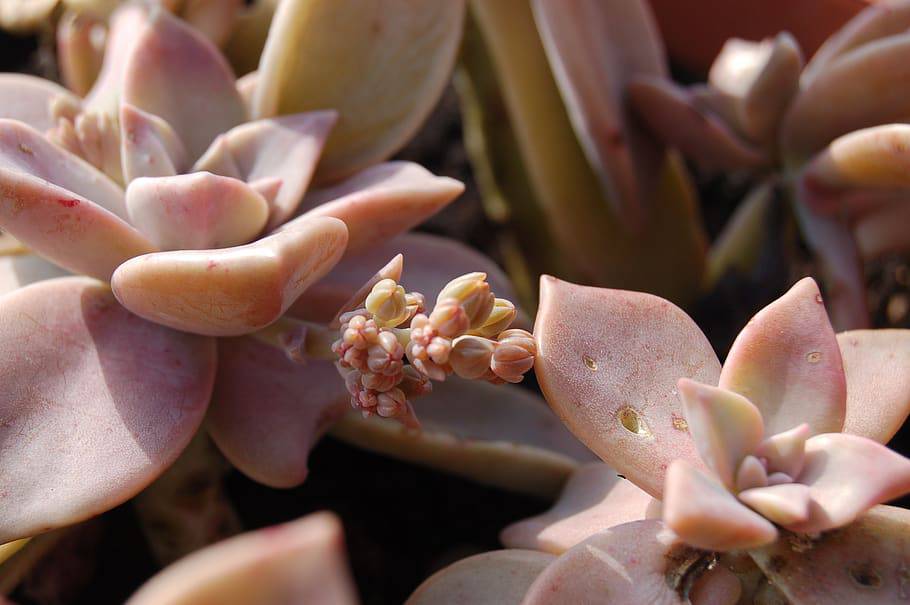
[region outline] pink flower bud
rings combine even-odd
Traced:
[[[463,334],[470,326],[469,317],[460,303],[454,299],[445,299],[435,307],[429,318],[430,325],[443,337],[454,338]]]
[[[386,392],[380,393],[377,398],[377,406],[376,411],[379,416],[386,418],[394,418],[404,413],[407,408],[407,400],[403,392],[398,388],[394,388]]]
[[[462,336],[454,341],[449,360],[454,372],[461,377],[469,379],[477,379],[483,377],[489,370],[496,343],[488,339],[477,336]]]
[[[500,343],[496,348],[493,354],[490,367],[493,372],[499,377],[508,382],[517,383],[523,379],[523,375],[533,367],[535,358],[534,353],[520,346]]]

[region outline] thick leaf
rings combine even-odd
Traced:
[[[140,177],[172,176],[184,170],[186,166],[186,151],[181,140],[170,125],[159,117],[124,103],[120,108],[121,151],[122,173],[126,184]]]
[[[556,558],[552,555],[528,550],[513,549],[487,552],[463,559],[437,572],[422,583],[408,599],[405,605],[513,605],[520,605],[527,590],[538,575]]]
[[[246,120],[246,110],[234,84],[234,75],[223,57],[211,43],[190,27],[165,11],[153,11],[140,31],[125,66],[122,97],[124,102],[162,118],[181,136],[191,160],[200,156],[216,136]]]
[[[875,605],[890,605],[904,602],[908,594],[905,563],[910,555],[910,510],[886,506],[878,506],[850,525],[809,540],[796,534],[759,550],[749,552],[771,582],[793,603],[819,604],[832,603]]]
[[[685,542],[696,547],[715,551],[738,550],[758,547],[777,540],[778,532],[771,523],[742,504],[719,482],[684,460],[676,460],[668,468],[663,504],[663,520]]]
[[[628,481],[619,478],[611,468],[602,463],[592,463],[580,467],[573,473],[554,506],[544,513],[509,525],[500,534],[500,540],[507,548],[525,548],[557,554],[561,554],[572,547],[599,532],[620,524],[644,519],[658,514],[660,503]]]
[[[0,118],[20,121],[43,133],[55,125],[55,120],[51,110],[51,103],[60,96],[66,104],[78,107],[81,100],[64,88],[49,80],[25,74],[3,73],[0,77]]]
[[[592,605],[616,602],[625,605],[683,605],[687,601],[674,590],[673,578],[677,575],[678,561],[686,562],[696,553],[680,544],[678,538],[659,521],[649,520],[623,524],[598,533],[563,554],[539,575],[528,591],[521,605],[553,605],[557,604]]]
[[[122,5],[110,16],[108,34],[106,39],[105,52],[101,70],[91,90],[86,96],[84,106],[89,109],[116,116],[119,110],[124,80],[126,76],[127,65],[134,49],[148,20],[148,9],[137,3],[127,3]],[[67,0],[71,5],[73,0]]]
[[[278,5],[260,62],[253,116],[259,118],[333,108],[339,112],[340,119],[330,138],[319,168],[319,177],[324,181],[344,178],[393,154],[408,140],[427,116],[447,84],[458,47],[465,9],[465,0],[434,0],[416,5],[408,0],[388,0],[364,3],[360,0],[287,0]]]
[[[568,476],[580,463],[593,460],[594,456],[578,443],[538,397],[524,389],[509,385],[498,385],[449,377],[442,383],[434,383],[432,393],[415,400],[413,404],[421,423],[421,431],[408,430],[399,423],[361,417],[359,413],[352,412],[332,430],[332,434],[349,443],[401,459],[440,469],[487,484],[554,499]]]
[[[792,524],[804,522],[809,517],[811,502],[810,491],[807,486],[797,483],[784,483],[775,485],[760,487],[744,490],[738,494],[738,498],[767,519],[779,525],[788,526]]]
[[[535,0],[532,4],[535,20],[569,117],[590,165],[600,179],[609,200],[627,225],[634,230],[641,228],[648,210],[647,204],[653,201],[653,174],[659,170],[663,149],[632,118],[625,103],[626,87],[633,76],[644,75],[665,78],[668,72],[661,39],[648,6],[643,0],[620,2],[603,2],[595,0],[572,0],[558,4],[547,0]]]
[[[379,245],[419,224],[443,208],[464,191],[464,185],[454,179],[436,176],[419,165],[408,162],[387,162],[367,169],[333,187],[312,192],[304,200],[305,213],[287,226],[318,216],[330,216],[343,220],[349,229],[348,254],[371,253]]]
[[[754,451],[755,455],[764,459],[769,473],[784,473],[793,478],[797,477],[803,468],[805,455],[805,443],[812,433],[809,425],[804,423],[790,430],[770,436],[761,443]]]
[[[806,441],[806,457],[805,466],[797,481],[810,486],[810,494],[813,501],[808,521],[789,524],[788,529],[801,532],[818,532],[846,525],[871,507],[888,501],[910,492],[910,460],[869,439],[852,435],[835,433],[815,436]]]
[[[893,204],[883,208],[859,220],[854,231],[854,235],[859,252],[864,260],[876,260],[889,253],[904,252],[910,248],[910,240],[907,236],[906,231],[900,228],[910,220],[910,189],[900,192],[900,197]]]
[[[194,170],[206,170],[239,178],[251,183],[265,179],[276,179],[280,181],[278,190],[272,202],[268,228],[271,229],[286,221],[298,207],[309,184],[327,137],[338,117],[335,111],[314,111],[277,118],[259,120],[238,126],[219,136],[195,165]]]
[[[61,79],[68,89],[80,96],[84,96],[90,91],[100,72],[103,62],[107,30],[106,23],[94,15],[72,11],[66,11],[57,23],[56,36],[57,64]]]
[[[27,32],[39,26],[50,16],[59,0],[0,0],[0,26],[5,30],[20,31]]]
[[[256,481],[274,487],[291,487],[301,484],[307,476],[307,463],[309,452],[325,431],[349,409],[350,396],[334,365],[326,361],[310,360],[303,364],[293,362],[281,350],[250,337],[221,340],[219,344],[219,366],[208,422],[209,431],[221,451],[236,468]]]
[[[842,355],[847,385],[846,416],[842,432],[861,436],[886,444],[903,424],[910,412],[910,330],[864,330],[840,333],[837,337]]]
[[[242,181],[205,172],[195,172],[190,174],[137,179],[131,182],[127,190],[126,201],[131,221],[162,250],[194,250],[235,246],[247,243],[261,232],[268,218],[268,204],[262,196]]]
[[[541,280],[541,302],[534,331],[538,344],[538,355],[535,367],[542,390],[550,405],[578,438],[608,463],[656,499],[661,496],[665,471],[672,459],[683,458],[700,464],[677,393],[677,382],[682,376],[707,384],[716,384],[721,367],[706,337],[684,312],[667,301],[649,294],[578,286],[545,275]]]
[[[715,473],[728,488],[733,488],[739,465],[745,457],[753,453],[761,441],[764,432],[761,413],[748,399],[736,393],[683,378],[677,383],[688,426],[701,458]]]
[[[278,319],[301,293],[330,270],[343,254],[348,234],[344,224],[336,219],[319,218],[243,246],[210,250],[173,251],[148,254],[122,264],[113,275],[112,284],[118,300],[133,312],[152,321],[190,332],[218,336],[235,336],[257,331]]]
[[[781,297],[757,313],[738,335],[724,364],[719,383],[721,387],[738,393],[749,399],[761,411],[768,435],[791,429],[804,422],[809,424],[813,434],[841,431],[845,414],[846,387],[840,351],[817,285],[811,278],[803,278]]]
[[[4,387],[0,402],[0,542],[31,535],[91,517],[117,505],[136,494],[173,462],[199,426],[209,401],[215,372],[215,348],[212,340],[175,332],[133,316],[118,304],[107,287],[87,278],[65,278],[35,284],[4,296],[0,308],[0,331],[6,352],[0,358]]]
[[[194,553],[172,565],[151,579],[127,601],[128,605],[202,605],[212,603],[223,605],[276,605],[297,604],[318,605],[352,605],[357,602],[356,594],[345,559],[343,530],[337,517],[330,513],[316,513],[296,521],[243,534]]]

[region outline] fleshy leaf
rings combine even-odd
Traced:
[[[845,414],[846,388],[840,351],[817,285],[811,278],[803,278],[781,297],[757,313],[738,335],[724,364],[719,386],[743,395],[761,411],[768,436],[788,430],[804,422],[809,424],[813,434],[838,431],[842,428]]]
[[[695,581],[689,594],[689,599],[692,605],[737,605],[740,601],[743,591],[742,583],[738,576],[731,571],[723,563],[719,563],[712,568],[705,572]]]
[[[444,383],[434,383],[432,393],[414,400],[414,407],[421,423],[420,432],[410,431],[398,423],[362,418],[358,412],[351,412],[332,431],[333,436],[366,449],[470,478],[482,483],[549,498],[555,498],[568,476],[580,463],[595,460],[594,456],[579,444],[537,396],[522,388],[449,377]]]
[[[55,119],[51,112],[51,103],[60,96],[67,104],[78,107],[80,103],[80,99],[62,87],[49,80],[25,74],[9,73],[1,73],[0,78],[0,118],[20,121],[43,133],[55,125]]]
[[[806,456],[804,469],[796,480],[810,487],[813,503],[810,509],[810,518],[805,522],[788,525],[789,529],[801,532],[818,532],[846,525],[871,507],[898,497],[910,491],[910,460],[869,439],[852,435],[833,433],[812,437],[806,443]]]
[[[811,499],[809,487],[796,483],[788,483],[750,489],[743,491],[738,494],[739,499],[766,518],[779,525],[788,526],[792,524],[804,522],[809,517]]]
[[[186,152],[180,139],[168,123],[159,117],[127,104],[123,104],[120,111],[121,145],[121,159],[124,182],[129,183],[139,177],[173,176],[186,168]]]
[[[602,463],[592,463],[580,467],[573,473],[553,507],[544,513],[509,525],[500,534],[500,540],[507,548],[525,548],[560,554],[597,533],[623,523],[645,519],[656,513],[660,503],[628,481],[619,478],[611,468]]]
[[[626,85],[632,77],[642,74],[664,79],[668,74],[661,38],[645,1],[605,2],[586,0],[558,3],[547,0],[537,0],[532,3],[535,19],[554,76],[558,84],[569,117],[590,165],[601,181],[608,200],[614,204],[617,212],[633,230],[641,227],[653,196],[652,176],[659,170],[663,150],[632,118],[625,103]]]
[[[407,600],[404,605],[459,605],[469,603],[473,605],[518,605],[536,577],[556,558],[552,555],[530,550],[513,549],[486,552],[463,559],[437,572],[423,582]]]
[[[721,484],[683,459],[672,462],[667,472],[663,504],[663,518],[665,523],[687,543],[695,547],[718,551],[749,549],[768,544],[777,539],[777,531],[771,523],[742,504]]]
[[[26,32],[40,25],[49,18],[59,0],[1,0],[0,5],[0,27],[6,30]]]
[[[223,339],[219,344],[219,367],[208,420],[209,431],[221,451],[235,467],[254,480],[272,487],[290,487],[298,485],[306,479],[308,454],[325,431],[349,409],[349,395],[333,364],[319,360],[309,360],[304,364],[292,362],[281,350],[250,337]]]
[[[464,0],[414,4],[407,0],[387,0],[378,4],[365,4],[357,0],[288,0],[278,5],[259,65],[253,117],[259,118],[331,108],[338,111],[340,119],[330,138],[317,172],[322,181],[345,178],[365,167],[385,159],[400,148],[426,118],[448,82],[459,44],[465,9]]]
[[[309,184],[327,137],[337,118],[337,113],[333,111],[315,111],[276,118],[259,120],[238,126],[217,138],[207,152],[197,162],[194,170],[209,170],[221,174],[225,161],[229,167],[224,174],[245,180],[251,183],[267,178],[280,180],[280,186],[271,206],[268,228],[273,229],[287,220],[298,207]]]
[[[101,19],[92,14],[73,11],[66,11],[59,20],[56,31],[56,48],[57,64],[61,79],[68,89],[80,96],[84,96],[90,91],[100,72],[104,56],[104,47],[107,36],[107,26]]]
[[[734,486],[734,491],[740,491],[753,488],[763,487],[768,484],[768,474],[766,468],[756,456],[752,455],[748,455],[742,461],[736,471]]]
[[[200,156],[216,136],[246,120],[246,110],[234,84],[233,73],[223,57],[212,44],[189,26],[162,10],[152,10],[147,22],[141,30],[125,66],[122,97],[123,101],[163,119],[181,136],[191,160]]]
[[[771,582],[793,603],[853,603],[867,605],[892,605],[906,600],[907,591],[905,563],[910,555],[910,510],[879,505],[846,527],[826,533],[815,539],[807,540],[799,536],[781,540],[760,550],[754,550],[749,553]]]
[[[261,232],[268,218],[268,206],[265,199],[242,181],[205,172],[195,172],[190,174],[137,179],[131,182],[127,190],[126,200],[131,222],[139,227],[146,236],[163,250],[194,250],[235,246],[248,242]]]
[[[846,332],[837,335],[842,355],[847,385],[847,397],[846,416],[842,432],[861,436],[886,444],[903,424],[910,412],[910,330],[863,330]]]
[[[668,580],[675,575],[674,561],[687,559],[692,554],[665,525],[655,519],[623,524],[598,533],[564,553],[545,569],[532,584],[521,605],[552,605],[556,603],[579,605],[594,605],[600,603],[622,603],[626,605],[682,605],[686,603]]]
[[[4,296],[0,305],[0,329],[6,349],[0,364],[4,387],[0,403],[0,543],[76,522],[110,509],[136,494],[174,461],[200,425],[210,397],[215,371],[215,346],[211,339],[184,334],[145,321],[123,310],[106,286],[87,278],[66,278],[37,283]],[[87,447],[102,442],[105,447]]]
[[[367,169],[331,188],[314,191],[303,200],[307,212],[287,225],[318,216],[330,216],[343,220],[349,229],[348,255],[372,251],[378,245],[416,226],[451,202],[464,191],[464,184],[451,178],[435,176],[420,165],[408,162],[387,162]]]
[[[243,246],[210,250],[158,252],[133,259],[119,266],[112,279],[112,286],[119,301],[136,314],[161,324],[194,333],[222,336],[237,336],[261,329],[278,319],[301,293],[330,270],[343,254],[347,233],[343,223],[335,219],[319,218]]]
[[[704,334],[682,310],[665,300],[649,294],[578,286],[545,275],[541,280],[541,302],[534,331],[538,344],[538,355],[535,368],[542,390],[550,405],[578,438],[608,463],[652,496],[660,498],[665,470],[673,459],[683,458],[700,464],[677,394],[677,382],[682,376],[707,384],[716,384],[721,367]]]
[[[193,553],[157,574],[127,601],[127,605],[200,605],[204,603],[217,603],[221,605],[282,605],[292,603],[314,605],[353,605],[358,601],[345,558],[343,532],[340,521],[333,514],[324,512],[310,515],[294,522],[246,533]]]
[[[133,51],[148,20],[148,8],[137,3],[126,3],[120,5],[110,18],[104,57],[101,70],[90,92],[86,95],[84,106],[89,109],[116,116],[119,109],[124,80],[128,63]]]
[[[900,191],[899,196],[892,205],[887,206],[859,220],[854,229],[854,235],[859,253],[864,260],[877,260],[888,253],[901,253],[907,251],[910,246],[910,242],[901,227],[910,221],[910,190]]]
[[[770,473],[779,472],[784,473],[792,477],[797,477],[801,471],[804,463],[805,443],[812,433],[808,424],[803,423],[793,429],[772,435],[763,441],[755,450],[755,455],[766,460],[768,469]]]
[[[764,432],[761,413],[748,399],[736,393],[683,378],[679,380],[678,387],[690,432],[702,459],[730,489],[734,487],[737,470],[743,459],[752,453],[761,441]]]

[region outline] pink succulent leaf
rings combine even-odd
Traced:
[[[855,224],[854,233],[857,248],[862,258],[866,260],[876,260],[889,253],[901,253],[907,251],[909,247],[905,231],[901,231],[900,227],[910,221],[910,190],[904,190],[894,196],[898,198],[892,203],[859,219]]]
[[[347,240],[347,230],[340,220],[328,218],[317,218],[243,246],[205,250],[184,250],[152,253],[131,260],[119,266],[112,277],[112,286],[119,301],[138,316],[187,332],[218,336],[237,336],[253,332],[276,321],[308,287],[326,274],[342,256]]]
[[[736,472],[736,476],[734,486],[734,491],[738,492],[744,490],[753,488],[764,487],[768,484],[768,476],[766,468],[756,456],[748,455],[742,460]]]
[[[682,458],[701,464],[677,394],[677,382],[682,376],[707,384],[716,384],[721,367],[704,334],[682,310],[665,300],[649,294],[580,286],[545,276],[541,280],[541,302],[534,331],[538,344],[536,374],[549,404],[575,435],[606,462],[654,497],[661,497],[666,467],[675,459]]]
[[[600,179],[610,201],[614,203],[618,213],[631,228],[641,227],[647,213],[646,203],[652,193],[651,176],[659,171],[663,151],[654,138],[638,126],[626,107],[626,85],[632,77],[639,75],[666,78],[668,71],[659,32],[647,4],[642,1],[612,3],[593,0],[577,0],[561,4],[542,0],[532,2],[535,18],[546,53],[575,131],[590,164]]]
[[[268,229],[273,229],[286,221],[295,211],[302,200],[316,167],[325,142],[337,118],[337,113],[333,111],[317,111],[254,121],[236,127],[218,137],[209,149],[196,163],[194,170],[209,170],[218,174],[226,164],[225,175],[240,178],[250,183],[265,179],[279,179],[280,187],[271,204]]]
[[[186,167],[186,151],[181,140],[168,123],[159,117],[141,110],[131,105],[123,104],[120,109],[121,151],[122,172],[126,184],[139,177],[172,176],[184,171]]]
[[[479,605],[518,605],[537,576],[556,558],[552,555],[531,550],[510,549],[487,552],[462,559],[440,570],[424,581],[406,601],[404,605],[460,605],[464,604]]]
[[[667,79],[644,76],[638,76],[629,83],[627,90],[629,101],[637,114],[649,128],[654,135],[663,139],[667,145],[677,148],[705,171],[730,171],[761,168],[768,160],[758,148],[743,140],[716,116],[705,112],[696,101],[692,93]]]
[[[43,133],[55,125],[55,119],[51,111],[51,103],[60,97],[64,102],[75,107],[80,106],[81,100],[64,88],[49,80],[30,75],[13,73],[2,73],[0,77],[0,118],[20,121]]]
[[[810,513],[811,499],[810,490],[807,486],[797,483],[788,483],[745,490],[738,494],[739,499],[767,519],[779,525],[788,526],[806,521]]]
[[[107,38],[107,23],[103,17],[87,12],[68,10],[62,14],[57,24],[55,37],[57,66],[62,83],[78,97],[83,97],[90,91],[101,70]]]
[[[778,433],[767,438],[754,450],[755,455],[766,460],[767,468],[771,473],[784,473],[792,477],[798,476],[803,467],[806,441],[811,435],[811,430],[808,424],[804,423],[790,430]]]
[[[500,534],[500,540],[507,548],[524,548],[560,554],[595,534],[614,526],[655,516],[660,503],[628,481],[619,478],[611,468],[602,463],[590,463],[580,467],[573,473],[553,507],[544,513],[509,525]]]
[[[672,463],[667,471],[663,505],[663,518],[665,523],[687,543],[695,547],[715,551],[739,550],[758,547],[772,542],[777,539],[777,531],[771,523],[739,502],[723,485],[685,460],[677,460]]]
[[[349,395],[333,364],[318,360],[308,360],[306,364],[295,363],[276,348],[250,337],[223,339],[219,344],[219,367],[208,420],[209,432],[226,458],[243,473],[257,481],[273,487],[290,487],[298,485],[306,478],[309,452],[325,431],[349,409]]]
[[[266,177],[249,182],[249,186],[263,197],[269,205],[271,215],[274,210],[274,205],[277,198],[278,194],[282,187],[283,183],[281,178]]]
[[[88,109],[116,116],[118,111],[129,59],[148,21],[148,9],[138,3],[124,3],[110,17],[107,37],[101,70],[92,88],[86,96],[84,106]]]
[[[690,433],[702,459],[717,475],[728,488],[734,487],[738,468],[745,457],[751,454],[761,441],[764,432],[761,413],[748,399],[736,393],[683,378],[677,383]]]
[[[268,205],[264,198],[243,181],[206,172],[195,172],[183,175],[139,178],[131,182],[127,188],[126,201],[130,219],[147,237],[163,250],[194,250],[235,246],[249,242],[262,231],[268,218]]]
[[[56,265],[47,261],[39,256],[32,254],[13,254],[9,255],[0,255],[0,295],[6,294],[25,286],[36,282],[70,275],[70,273]]]
[[[903,424],[910,412],[910,330],[887,330],[861,330],[844,332],[837,335],[842,355],[847,384],[847,398],[846,417],[842,432],[861,436],[886,444]]]
[[[452,239],[424,233],[405,233],[397,237],[382,243],[370,250],[344,257],[328,275],[303,294],[291,308],[292,314],[303,319],[327,322],[333,318],[336,312],[379,269],[379,263],[400,253],[404,255],[404,268],[400,282],[409,290],[423,293],[427,301],[433,301],[452,277],[476,271],[486,272],[488,282],[496,296],[515,301],[515,293],[506,274],[489,258],[460,242]]]
[[[330,216],[344,220],[350,231],[348,254],[370,251],[387,240],[411,229],[439,211],[464,191],[464,185],[454,179],[436,176],[417,164],[406,162],[387,162],[366,169],[334,187],[310,192],[303,201],[304,214],[295,220],[304,220],[316,216]]]
[[[66,269],[108,281],[117,267],[127,259],[156,250],[153,244],[127,223],[98,205],[67,190],[25,173],[0,167],[0,181],[3,193],[0,197],[0,226],[33,251]]]
[[[759,550],[750,551],[751,556],[788,602],[814,604],[835,603],[873,605],[889,605],[905,602],[907,593],[906,562],[910,556],[910,510],[888,506],[877,506],[854,522],[838,530],[825,533],[811,540],[796,536],[780,540]]]
[[[88,199],[122,219],[127,220],[123,190],[113,181],[89,163],[51,143],[39,132],[23,123],[12,120],[0,120],[0,169],[18,172],[36,177]]]
[[[696,579],[689,594],[689,599],[692,605],[737,605],[740,601],[743,591],[742,583],[738,576],[720,562]]]
[[[673,565],[673,555],[686,554],[687,549],[664,524],[656,520],[643,520],[616,526],[594,535],[561,555],[538,576],[525,595],[522,605],[555,605],[559,604],[588,605],[617,602],[626,605],[683,605],[687,601],[676,592],[668,580],[674,570],[667,568]]]
[[[72,277],[41,282],[5,295],[0,306],[0,331],[6,351],[0,358],[4,387],[0,403],[0,543],[80,521],[118,505],[141,490],[173,462],[200,425],[212,391],[215,369],[215,348],[213,340],[181,333],[142,320],[122,309],[106,286],[87,278]],[[86,447],[93,443],[103,443],[105,447]]]
[[[345,557],[343,529],[339,520],[332,513],[320,512],[293,522],[242,534],[195,552],[160,572],[145,584],[127,601],[127,605],[202,605],[208,603],[223,605],[282,605],[291,603],[313,605],[355,605],[358,601]]]
[[[246,120],[246,110],[234,84],[235,78],[223,55],[207,39],[177,18],[162,10],[152,9],[147,22],[140,31],[125,66],[122,96],[124,102],[162,118],[183,138],[190,161],[200,156],[216,136]]]
[[[872,440],[853,435],[835,433],[813,436],[806,443],[806,459],[804,469],[796,479],[810,488],[812,503],[807,521],[788,524],[786,528],[800,532],[819,532],[846,525],[870,508],[910,492],[910,460]]]
[[[804,278],[780,298],[757,313],[740,333],[733,344],[725,362],[719,383],[720,387],[740,394],[749,399],[761,411],[768,435],[788,430],[804,422],[809,424],[813,434],[841,431],[845,414],[846,387],[840,351],[817,286],[811,278]]]

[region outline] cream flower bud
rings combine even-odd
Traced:
[[[533,367],[537,351],[536,342],[531,334],[524,330],[514,329],[503,332],[498,339],[499,343],[492,357],[490,368],[495,375],[508,382],[517,383],[523,379],[523,375]]]
[[[497,341],[502,344],[506,344],[518,346],[529,352],[532,356],[536,356],[537,352],[537,348],[536,341],[533,335],[525,330],[519,329],[511,329],[501,332],[497,338]]]
[[[480,327],[470,332],[472,334],[489,338],[494,338],[511,325],[517,315],[517,311],[513,303],[506,299],[496,298],[494,304],[493,308],[484,324]]]
[[[393,388],[386,392],[380,393],[377,398],[377,404],[376,411],[379,416],[386,418],[392,418],[403,414],[407,408],[407,400],[401,389],[397,388]]]
[[[493,309],[495,298],[486,279],[486,273],[468,273],[451,281],[443,288],[437,299],[437,306],[448,299],[454,299],[463,307],[468,318],[470,328],[475,329],[481,326],[485,323]]]
[[[439,365],[444,365],[448,363],[450,354],[452,347],[452,341],[447,338],[436,336],[438,337],[434,337],[426,349],[427,355],[433,362]]]
[[[407,319],[409,314],[406,293],[404,288],[391,279],[383,279],[374,285],[365,302],[366,308],[380,326],[393,327],[399,325]]]
[[[449,356],[449,363],[456,374],[461,377],[468,379],[477,379],[482,377],[488,372],[496,343],[489,339],[478,336],[463,336],[456,339],[453,343],[452,350]]]
[[[448,298],[437,304],[429,318],[429,323],[431,327],[437,331],[440,336],[451,338],[459,336],[466,332],[470,325],[469,318],[463,305],[453,298]]]

